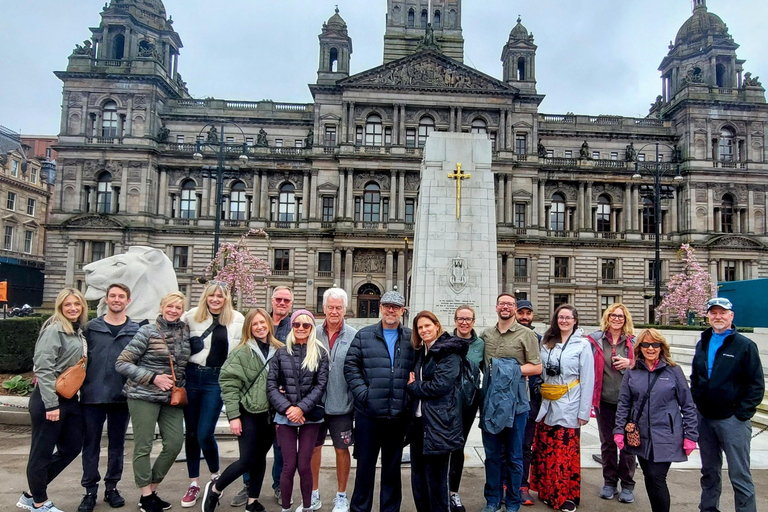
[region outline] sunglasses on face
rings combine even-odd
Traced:
[[[640,342],[640,347],[644,349],[652,348],[657,349],[661,347],[663,343],[657,342]]]
[[[276,302],[277,303],[283,303],[290,304],[292,301],[292,299],[288,298],[273,298],[272,300]]]
[[[312,328],[312,324],[310,323],[293,322],[291,326],[295,329],[304,328],[302,329],[308,330]]]

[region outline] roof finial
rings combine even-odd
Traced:
[[[339,8],[337,3],[335,6],[335,13],[338,14],[339,14]]]
[[[521,15],[518,14],[517,22],[518,24],[521,23]]]

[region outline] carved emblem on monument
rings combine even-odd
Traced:
[[[451,289],[456,293],[460,293],[466,286],[468,282],[467,260],[463,258],[453,258],[451,264],[449,282]]]

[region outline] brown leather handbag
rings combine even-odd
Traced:
[[[186,406],[188,403],[186,388],[176,386],[177,381],[174,369],[174,363],[170,347],[169,347],[169,358],[173,382],[171,391],[170,404],[171,406],[182,407]],[[167,347],[167,342],[164,333],[159,325],[155,324],[163,340]]]
[[[646,403],[650,395],[652,389],[658,379],[660,372],[657,372],[650,381],[647,391],[642,400],[634,421],[628,421],[625,425],[624,429],[625,433],[625,444],[634,448],[639,448],[641,445],[641,440],[640,431],[637,423],[641,416]]]
[[[82,357],[77,363],[64,371],[57,378],[55,387],[57,394],[65,398],[70,399],[75,396],[83,384],[86,376],[87,357]]]

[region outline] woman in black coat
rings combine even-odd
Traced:
[[[416,400],[413,424],[410,437],[411,443],[411,475],[414,500],[418,512],[449,512],[448,474],[450,453],[463,447],[461,408],[459,396],[460,376],[463,361],[469,346],[461,340],[443,331],[440,322],[434,314],[428,311],[422,311],[416,315],[413,321],[412,343],[417,355],[415,371],[411,373],[407,387],[408,391]]]
[[[644,475],[645,484],[653,512],[670,512],[670,496],[666,478],[671,462],[684,462],[695,448],[698,439],[697,424],[697,414],[688,385],[682,370],[670,357],[669,346],[661,333],[654,329],[647,329],[638,335],[634,350],[634,363],[623,379],[617,409],[614,440],[619,448],[637,456]],[[639,447],[633,447],[625,444],[625,426],[629,421],[637,423],[641,441]],[[649,398],[642,404],[646,393]]]

